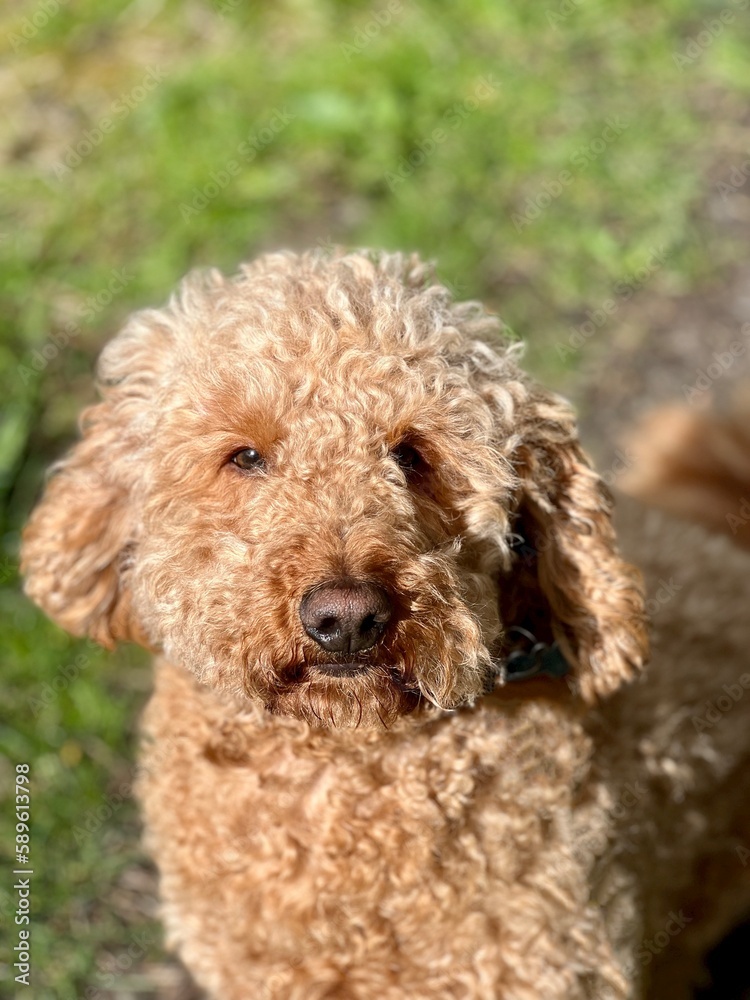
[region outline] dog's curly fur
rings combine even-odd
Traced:
[[[655,679],[618,690],[638,673],[645,654],[645,612],[639,575],[616,552],[610,498],[580,449],[570,406],[524,376],[498,321],[475,303],[456,304],[416,256],[269,254],[228,280],[215,271],[188,277],[165,309],[138,313],[102,353],[99,372],[103,400],[82,416],[83,439],[59,465],[25,533],[23,560],[28,592],[60,625],[106,644],[131,638],[159,652],[155,693],[146,713],[141,790],[149,848],[158,862],[169,938],[203,987],[220,1000],[427,998],[625,998],[645,990],[643,940],[688,893],[690,866],[706,855],[709,832],[728,837],[741,820],[724,783],[741,760],[727,726],[697,749],[678,740],[677,707],[710,696],[719,676],[737,681],[738,651],[715,676],[700,675],[693,607],[669,608]],[[380,641],[355,655],[354,669],[335,675],[342,658],[313,641],[299,618],[303,596],[332,581],[367,582],[387,593],[394,612]],[[568,680],[497,686],[497,665],[510,650],[512,625],[559,644],[572,670]],[[702,570],[686,565],[680,586],[700,601],[707,558],[742,571],[728,543],[718,556],[701,535]],[[726,601],[723,642],[735,652],[749,645],[748,625],[735,622]],[[679,668],[670,647],[674,629],[693,639]],[[707,922],[694,915],[681,940],[705,942]],[[259,462],[242,471],[232,458],[251,448]],[[669,867],[661,838],[678,838]],[[712,818],[703,800],[710,794],[720,811]],[[683,700],[679,674],[684,668],[690,693]]]
[[[740,382],[725,413],[676,405],[661,407],[644,416],[624,444],[631,461],[620,484],[627,492],[676,515],[698,520],[714,530],[730,534],[736,544],[750,548],[750,383]]]

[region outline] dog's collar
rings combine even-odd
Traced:
[[[570,672],[570,666],[556,642],[549,644],[538,641],[532,633],[518,625],[508,629],[508,634],[515,634],[525,641],[524,646],[515,649],[508,654],[504,661],[497,663],[498,683],[502,685],[514,681],[519,681],[539,677],[563,678]]]
[[[529,630],[517,625],[507,629],[507,636],[515,635],[519,637],[510,653],[503,660],[497,663],[497,683],[503,685],[512,681],[520,681],[538,677],[563,678],[571,672],[570,664],[566,660],[557,642],[548,643],[540,642]],[[510,550],[527,562],[537,561],[537,550],[522,534],[516,533],[510,538]]]

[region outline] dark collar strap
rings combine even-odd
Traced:
[[[570,666],[564,657],[557,642],[547,644],[537,641],[533,634],[519,626],[514,626],[507,632],[520,635],[527,642],[527,647],[513,650],[498,667],[499,683],[503,684],[543,676],[561,678],[570,673]]]
[[[562,653],[557,642],[549,644],[538,641],[532,633],[520,626],[513,626],[506,631],[509,636],[514,634],[520,637],[518,648],[512,650],[498,666],[498,682],[502,685],[512,681],[520,681],[542,676],[561,678],[571,673],[571,668]],[[535,548],[522,534],[514,534],[510,540],[510,549],[520,558],[527,563],[533,563],[538,556]]]

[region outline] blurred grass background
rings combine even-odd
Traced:
[[[532,5],[499,0],[283,0],[271,5],[234,0],[12,0],[0,10],[0,160],[0,345],[2,541],[0,607],[3,631],[2,784],[7,794],[14,762],[30,762],[33,776],[34,998],[170,996],[137,843],[137,820],[126,793],[133,771],[136,717],[150,686],[146,658],[129,648],[110,656],[64,636],[20,596],[15,568],[19,529],[41,486],[44,468],[74,436],[76,412],[92,398],[91,373],[95,353],[133,307],[161,303],[187,268],[208,263],[228,269],[262,249],[337,244],[418,250],[439,262],[439,274],[462,297],[482,297],[529,343],[529,365],[553,385],[564,386],[588,350],[560,351],[572,329],[660,250],[668,255],[633,295],[680,297],[716,283],[746,250],[746,198],[737,197],[727,225],[715,183],[750,154],[746,109],[750,84],[748,15],[739,3],[686,0],[542,0]],[[10,807],[0,822],[0,845],[9,851],[14,835]],[[0,914],[7,920],[13,900],[7,878],[0,888]],[[129,964],[126,949],[145,928],[148,940]]]

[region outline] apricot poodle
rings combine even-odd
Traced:
[[[189,276],[165,309],[139,312],[104,350],[98,369],[103,401],[83,413],[82,439],[57,467],[25,533],[23,560],[28,592],[62,627],[106,644],[132,639],[157,652],[156,689],[145,716],[140,787],[148,848],[158,863],[167,937],[201,986],[216,1000],[558,1000],[687,997],[701,976],[702,954],[749,907],[750,758],[750,622],[742,589],[750,558],[727,539],[626,503],[621,514],[630,555],[645,571],[650,597],[616,548],[610,497],[581,450],[569,404],[528,379],[499,321],[475,303],[455,303],[420,259],[399,255],[278,253],[244,266],[231,280],[214,271]],[[644,674],[647,610],[653,619],[653,663]]]

